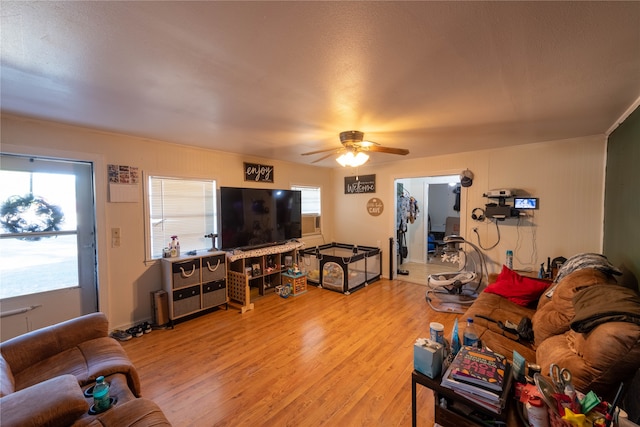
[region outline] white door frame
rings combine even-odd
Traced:
[[[399,266],[397,264],[398,260],[397,247],[398,247],[396,226],[397,224],[397,211],[396,207],[397,199],[396,190],[398,181],[405,181],[415,179],[425,179],[429,184],[449,183],[452,178],[460,183],[459,173],[449,170],[445,171],[438,171],[430,173],[426,175],[416,176],[393,176],[391,181],[392,189],[391,193],[393,198],[392,204],[394,212],[390,235],[394,236],[393,252],[390,254],[392,261],[390,264],[393,270],[389,272],[390,279],[396,278]],[[426,216],[428,213],[428,194],[425,190],[423,205],[424,211],[420,212],[424,217],[426,222]],[[464,222],[463,216],[465,201],[461,195],[460,203],[461,221],[461,230],[463,230]],[[424,233],[423,240],[425,243],[425,263],[426,261],[426,243],[428,236],[428,232],[427,227],[424,227]]]

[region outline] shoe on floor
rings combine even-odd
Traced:
[[[130,328],[125,332],[128,332],[131,336],[136,337],[138,337],[142,336],[144,332],[140,326],[137,326]]]
[[[125,341],[129,340],[133,337],[132,336],[128,331],[120,330],[114,330],[111,334],[112,337],[120,341]]]

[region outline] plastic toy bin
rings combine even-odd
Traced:
[[[329,244],[307,249],[302,252],[302,264],[307,273],[307,280],[324,288],[348,294],[352,291],[378,279],[381,274],[380,250],[377,248],[337,243]]]

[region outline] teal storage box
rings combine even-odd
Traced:
[[[425,338],[418,338],[414,345],[414,369],[419,372],[431,378],[435,378],[439,376],[441,372],[442,366],[444,349],[443,345]]]

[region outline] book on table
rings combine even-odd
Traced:
[[[480,406],[498,414],[504,409],[510,391],[511,379],[509,373],[510,366],[504,356],[485,349],[480,349],[469,347],[462,347],[442,377],[441,385],[450,389]],[[487,369],[483,368],[478,369],[483,375],[477,374],[470,382],[468,372],[461,373],[462,366],[475,366],[480,360],[489,364],[496,362],[495,374],[491,369],[491,374],[487,374]],[[478,376],[486,377],[486,382],[491,385],[487,387]]]
[[[471,394],[466,392],[462,390],[457,390],[454,392],[475,403],[477,405],[497,414],[501,414],[504,407],[504,403],[502,402],[495,403],[495,402],[488,401],[476,395]]]
[[[496,403],[500,403],[502,393],[497,391],[489,390],[471,384],[456,380],[452,375],[451,365],[445,372],[442,378],[441,385],[457,392],[460,391],[473,395],[488,402]]]
[[[499,392],[502,391],[507,363],[505,356],[491,351],[485,348],[478,348],[463,346],[452,363],[452,375],[456,380],[476,385],[483,388]]]

